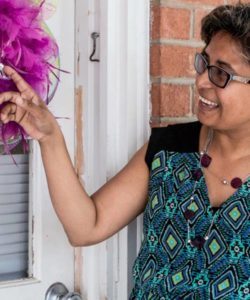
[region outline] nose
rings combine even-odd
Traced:
[[[196,75],[196,79],[195,83],[197,88],[200,89],[206,88],[210,88],[212,87],[212,83],[210,81],[208,75],[208,70],[206,69],[202,74],[198,74]]]

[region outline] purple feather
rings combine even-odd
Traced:
[[[54,38],[47,33],[44,29],[44,24],[42,18],[42,5],[38,5],[30,0],[0,0],[0,63],[13,67],[33,88],[45,103],[52,98],[59,81],[59,67],[52,72],[51,67],[55,62],[59,55],[59,51],[58,46]],[[9,153],[12,148],[22,140],[24,148],[26,147],[27,135],[21,127],[15,122],[11,122],[5,125],[0,123],[0,141],[4,146],[5,152]],[[16,91],[16,88],[12,81],[0,77],[0,92],[11,91]],[[51,80],[51,74],[52,74],[54,81]],[[0,109],[4,106],[1,104]]]

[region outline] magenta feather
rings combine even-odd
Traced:
[[[42,16],[42,5],[44,0],[40,6],[29,0],[0,0],[0,63],[13,67],[33,88],[45,103],[49,102],[53,96],[59,80],[59,68],[51,69],[59,55],[58,45],[53,37],[45,31]],[[5,125],[0,123],[0,141],[4,146],[5,153],[14,148],[21,139],[25,148],[26,144],[27,135],[21,127],[16,122],[11,122]],[[8,79],[0,77],[0,92],[11,91],[17,91],[14,83]],[[51,82],[51,73],[54,77],[54,83]],[[4,106],[1,104],[0,109]]]

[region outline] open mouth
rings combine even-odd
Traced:
[[[201,96],[199,96],[199,99],[203,106],[204,106],[211,109],[218,108],[219,106],[220,105],[214,102],[204,98]]]

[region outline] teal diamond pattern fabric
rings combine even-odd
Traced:
[[[199,156],[197,152],[178,152],[162,150],[155,154],[151,167],[149,185],[148,202],[143,216],[144,226],[142,245],[134,265],[133,272],[135,285],[130,297],[131,300],[183,300],[212,300],[216,299],[231,300],[250,299],[250,249],[250,222],[249,218],[250,204],[249,181],[244,183],[221,207],[215,214],[214,222],[208,239],[201,250],[194,247],[187,243],[187,224],[184,214],[187,208],[191,209],[196,213],[190,222],[191,230],[191,237],[198,235],[204,237],[210,227],[214,214],[207,195],[207,189],[204,176],[201,176],[197,184],[193,203],[190,207],[190,200],[195,182],[192,175],[199,166]]]
[[[163,205],[162,200],[162,191],[161,187],[158,191],[154,191],[152,194],[152,201],[150,202],[149,213],[150,218],[152,219],[157,212],[161,207]]]
[[[215,300],[219,299],[223,299],[229,294],[235,290],[237,286],[237,282],[236,281],[237,275],[233,266],[231,269],[225,271],[225,273],[221,274],[220,277],[219,277],[210,284],[211,293],[212,295],[212,299],[216,299]]]
[[[167,283],[169,292],[170,294],[172,290],[176,289],[177,286],[188,284],[188,283],[190,280],[189,271],[189,267],[187,266],[180,270],[179,270],[175,273],[168,276],[167,281]]]
[[[249,214],[246,204],[245,205],[246,200],[244,199],[240,199],[237,201],[235,201],[229,205],[225,211],[223,213],[226,223],[227,222],[233,227],[235,231],[239,230],[242,225],[243,225]]]
[[[204,252],[206,253],[207,259],[207,264],[208,266],[214,262],[218,260],[218,258],[222,256],[225,252],[227,249],[227,244],[223,237],[220,233],[219,230],[214,229],[210,234],[209,238],[207,242],[204,246]]]
[[[188,209],[190,209],[195,212],[195,214],[193,218],[191,218],[190,223],[193,224],[204,214],[205,210],[205,205],[204,205],[202,196],[199,190],[195,192],[194,197],[194,199],[191,204],[190,201],[190,197],[186,197],[188,198],[185,200],[181,206],[182,211],[183,213]]]
[[[171,260],[174,259],[182,247],[184,243],[184,242],[178,233],[178,231],[176,231],[173,225],[169,222],[168,221],[163,231],[163,233],[161,237],[160,236],[160,241],[164,250],[165,250],[167,254],[170,258]]]

